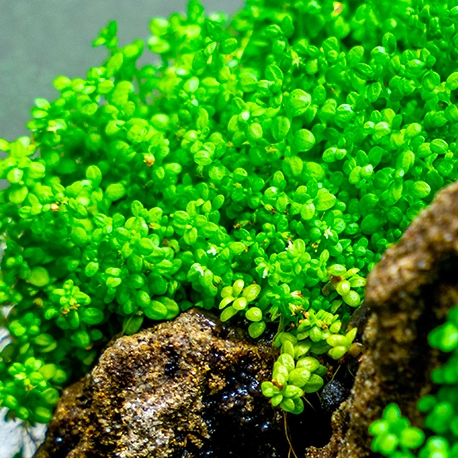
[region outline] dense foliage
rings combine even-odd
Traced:
[[[89,69],[85,79],[60,76],[53,82],[60,95],[53,103],[38,97],[28,126],[33,135],[12,141],[0,140],[0,149],[9,154],[0,163],[0,175],[12,184],[0,196],[0,226],[6,246],[1,265],[0,302],[12,306],[6,322],[13,341],[0,354],[0,402],[14,416],[32,423],[49,421],[60,390],[75,372],[87,370],[104,344],[116,333],[132,334],[152,320],[170,319],[193,305],[221,311],[222,321],[236,316],[246,321],[251,337],[261,337],[268,323],[279,323],[275,345],[282,350],[274,368],[272,381],[263,383],[263,393],[286,411],[301,413],[304,395],[322,387],[326,358],[339,359],[352,348],[356,329],[345,329],[349,318],[362,301],[366,276],[390,243],[394,242],[439,189],[457,178],[458,107],[456,103],[458,43],[455,33],[458,11],[457,1],[360,1],[251,0],[229,23],[223,14],[206,15],[197,0],[190,0],[187,14],[151,19],[148,44],[151,64],[137,64],[145,44],[139,40],[119,48],[115,23],[108,24],[93,44],[106,46],[110,56],[102,66]]]
[[[375,421],[370,425],[369,432],[375,436],[372,445],[373,450],[391,458],[442,458],[458,458],[458,314],[458,305],[448,312],[447,322],[431,331],[428,337],[429,344],[433,347],[450,354],[446,364],[434,370],[431,375],[432,381],[438,385],[437,393],[428,395],[420,399],[417,405],[418,409],[425,414],[424,428],[429,436],[425,443],[425,433],[421,430],[411,426],[409,420],[401,415],[399,407],[395,404],[391,404],[385,408],[382,419]],[[414,454],[413,450],[419,447],[423,446]]]

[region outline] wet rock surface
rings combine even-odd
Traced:
[[[192,311],[181,315],[175,321],[160,324],[151,330],[120,338],[102,354],[99,363],[85,379],[71,386],[65,391],[49,428],[46,440],[36,454],[36,458],[59,457],[181,457],[249,457],[253,458],[284,457],[289,448],[285,435],[282,415],[273,409],[260,392],[260,383],[269,378],[272,365],[271,346],[254,345],[236,331],[224,328],[217,321],[200,312]]]
[[[438,194],[430,207],[423,211],[405,233],[399,243],[389,248],[380,262],[369,275],[366,292],[366,302],[370,315],[363,337],[365,348],[350,396],[332,416],[333,433],[330,442],[323,448],[310,447],[306,451],[306,458],[354,458],[379,456],[371,451],[370,446],[372,439],[367,430],[369,423],[380,417],[385,406],[392,401],[398,403],[403,414],[409,417],[414,426],[422,426],[422,417],[415,407],[418,399],[434,389],[430,379],[431,370],[443,363],[443,355],[427,345],[427,335],[435,327],[442,323],[449,309],[458,303],[458,191],[458,184],[453,184]]]

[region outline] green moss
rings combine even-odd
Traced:
[[[0,196],[0,227],[6,246],[1,266],[0,302],[14,305],[6,323],[14,339],[1,355],[0,403],[29,423],[46,421],[56,397],[47,395],[61,389],[79,367],[87,371],[99,351],[116,332],[132,333],[153,320],[171,319],[192,305],[219,310],[224,321],[236,316],[245,321],[252,337],[260,337],[271,322],[279,329],[275,345],[282,350],[271,381],[265,388],[273,403],[298,414],[303,408],[302,395],[319,389],[324,382],[326,358],[338,359],[349,350],[356,333],[342,326],[363,300],[365,277],[377,261],[439,189],[457,178],[456,70],[455,7],[444,2],[320,2],[252,0],[228,22],[224,14],[206,15],[201,4],[190,0],[187,15],[173,14],[169,19],[157,18],[150,20],[151,39],[118,47],[115,22],[108,24],[93,43],[108,48],[108,59],[99,67],[90,68],[85,78],[58,77],[53,83],[60,95],[52,102],[37,97],[28,127],[33,134],[10,142],[0,139],[0,148],[9,155],[0,161],[0,175],[12,183]],[[136,61],[145,52],[154,52],[157,63],[141,65]],[[320,365],[308,376],[305,358],[315,358]]]

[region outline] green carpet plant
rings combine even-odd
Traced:
[[[89,69],[85,78],[57,77],[53,83],[59,94],[53,102],[37,97],[27,126],[32,135],[11,141],[0,139],[0,149],[8,154],[0,163],[0,175],[11,183],[0,195],[0,226],[5,248],[1,263],[0,302],[11,307],[5,322],[13,340],[0,353],[0,404],[8,408],[11,416],[32,423],[47,423],[64,385],[91,367],[102,348],[114,335],[132,334],[158,320],[168,320],[194,305],[221,313],[221,319],[244,321],[251,337],[257,339],[272,325],[279,329],[273,345],[280,350],[271,379],[262,385],[263,393],[286,412],[302,413],[304,395],[321,389],[327,361],[341,359],[353,346],[357,328],[347,329],[346,322],[363,301],[365,279],[369,271],[439,189],[457,178],[458,89],[458,1],[251,0],[229,21],[224,14],[206,15],[200,2],[190,0],[187,13],[150,20],[151,38],[118,46],[116,22],[110,22],[92,44],[107,47],[108,58],[102,65]]]

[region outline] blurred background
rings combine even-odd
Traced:
[[[169,16],[171,12],[186,11],[187,0],[0,0],[0,137],[10,141],[22,135],[28,135],[25,125],[30,118],[30,110],[36,97],[42,97],[52,101],[59,94],[52,86],[53,79],[60,74],[70,77],[84,77],[89,67],[101,65],[107,56],[106,48],[92,48],[91,42],[110,20],[117,20],[119,42],[121,46],[139,38],[147,40],[149,19],[154,16]],[[31,457],[42,439],[45,429],[26,430],[17,422],[3,423],[2,419],[5,412],[0,410],[0,458],[11,458],[15,456]],[[245,0],[201,0],[208,12],[223,11],[230,15],[240,8]],[[5,332],[0,328],[0,348],[7,343]],[[4,180],[0,180],[0,189],[5,186]]]
[[[100,65],[107,56],[105,48],[92,48],[91,43],[109,20],[117,20],[119,44],[124,45],[135,39],[146,39],[149,35],[148,22],[152,16],[167,16],[173,12],[186,10],[187,0],[0,0],[0,137],[10,141],[21,135],[27,135],[25,124],[30,118],[30,111],[35,97],[43,97],[49,100],[54,99],[58,94],[51,84],[57,75],[65,75],[71,78],[84,76],[90,67]],[[223,11],[230,15],[240,8],[244,0],[201,0],[208,12]]]

